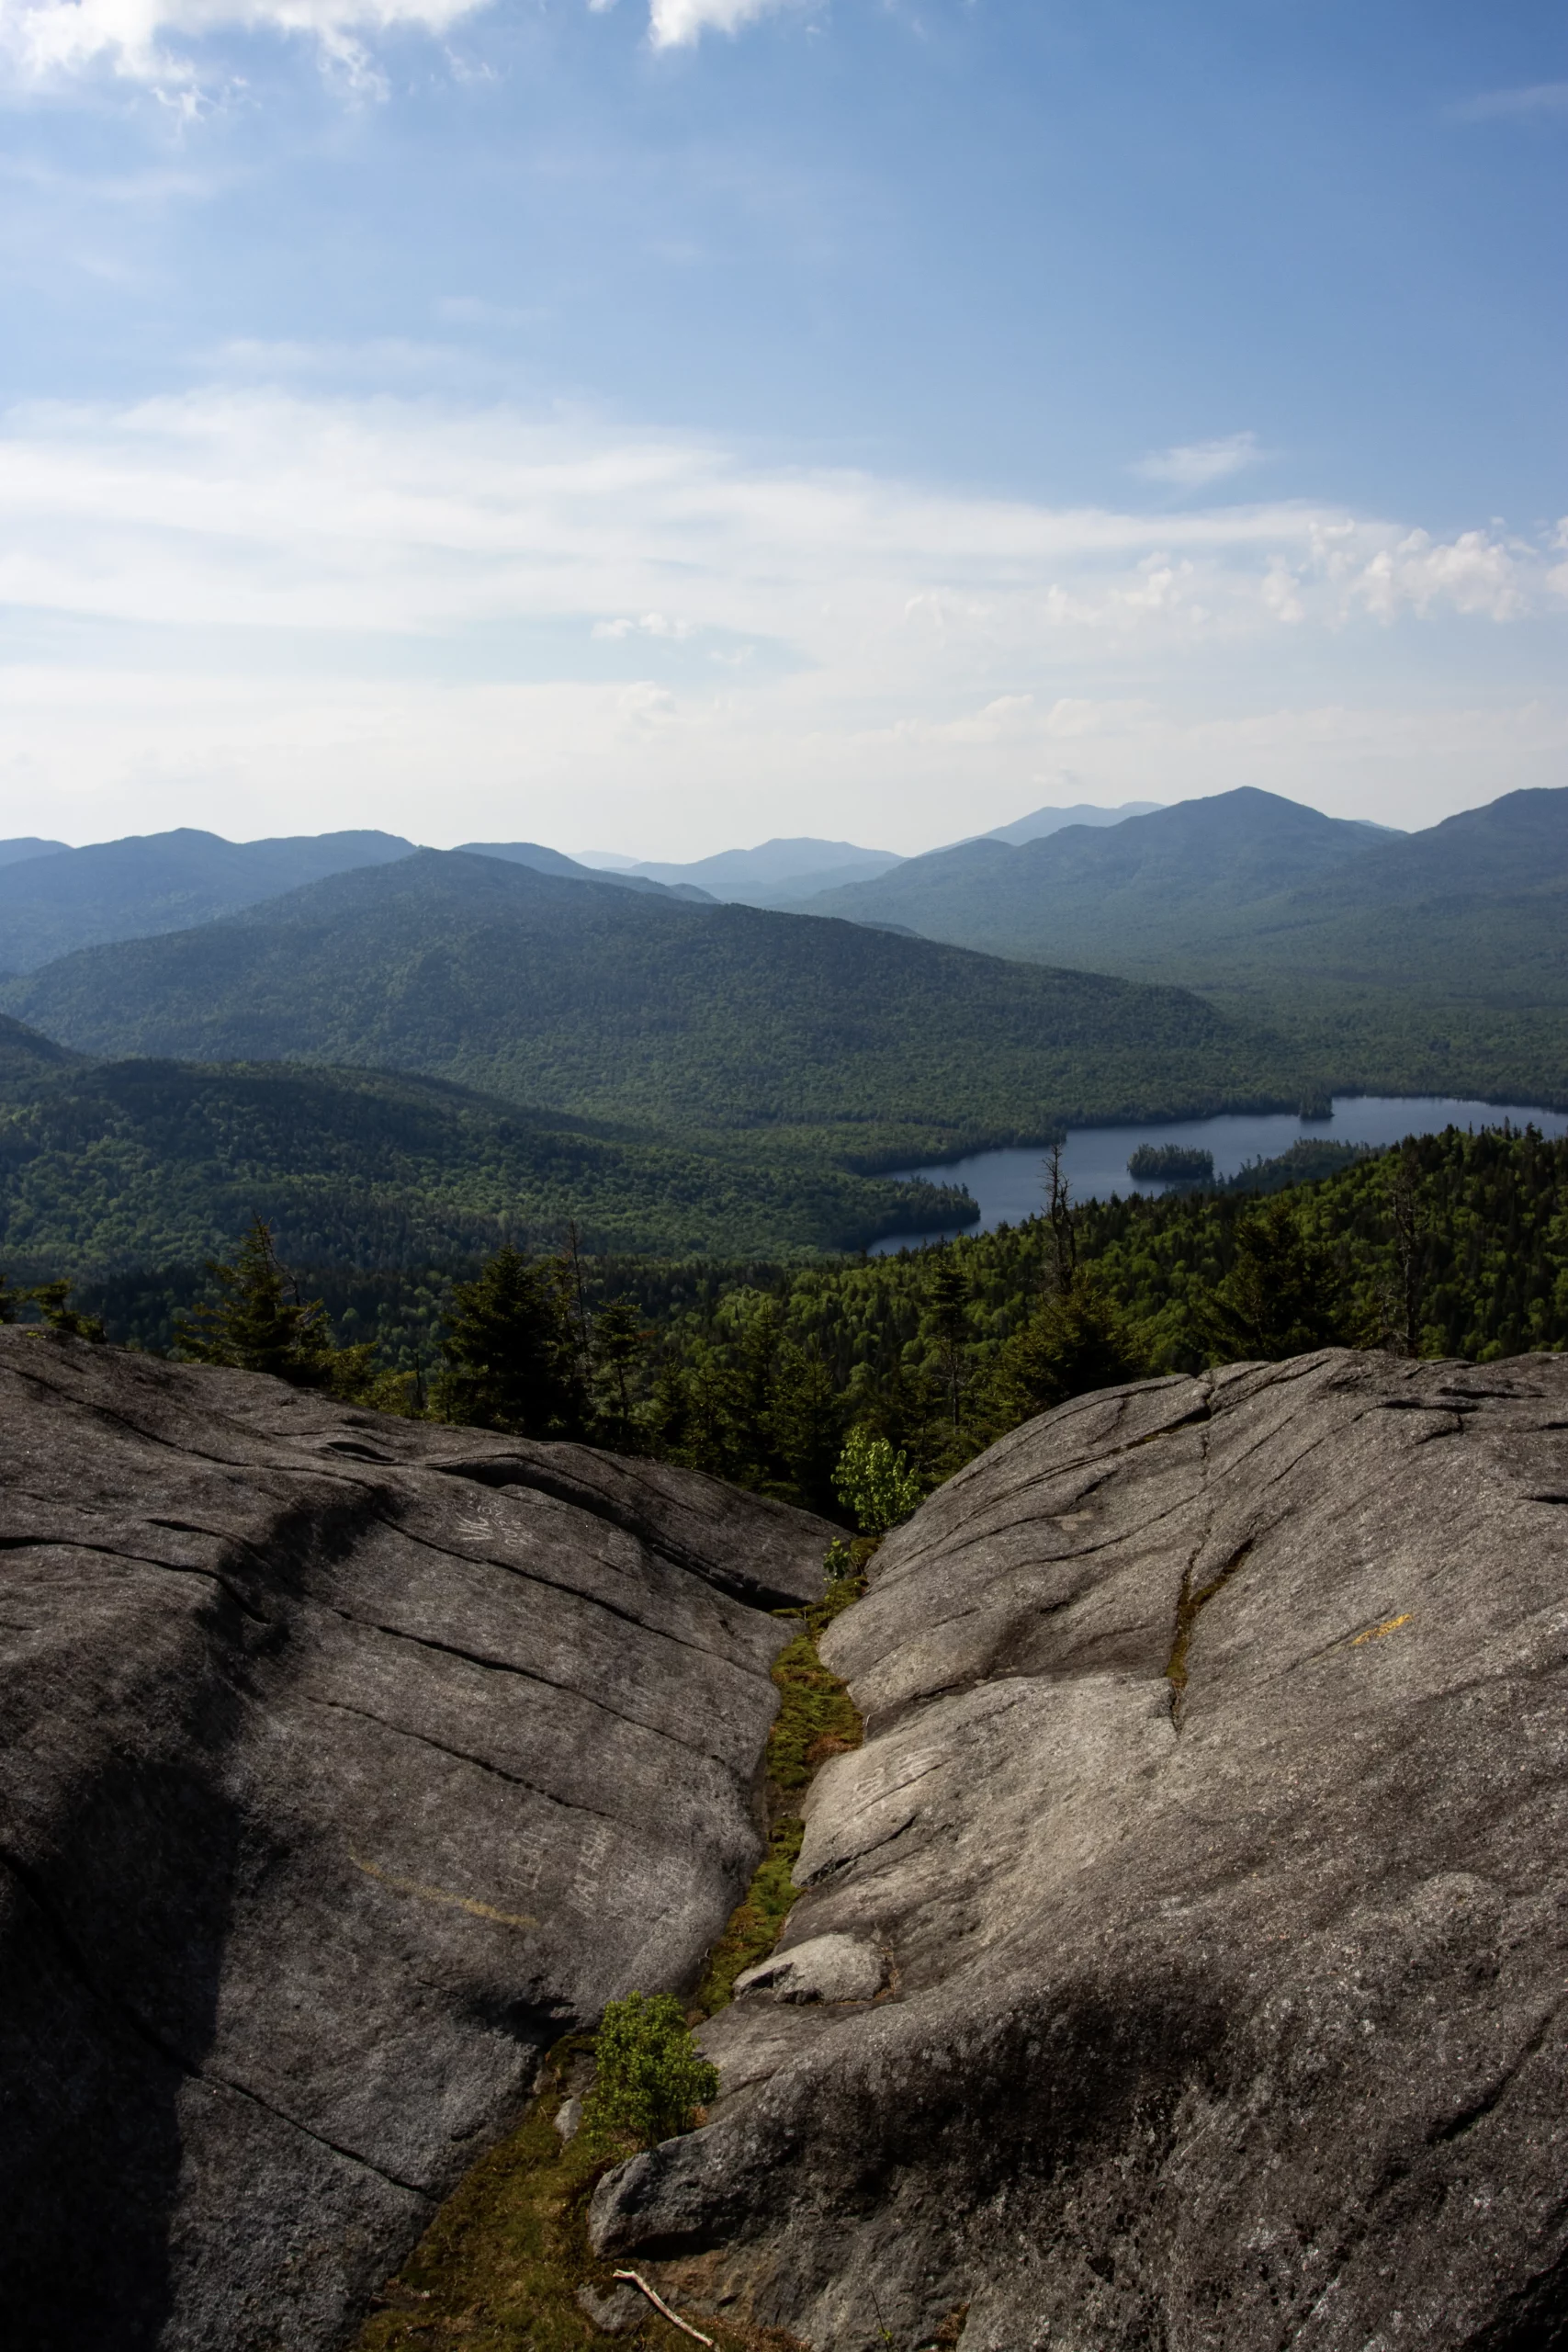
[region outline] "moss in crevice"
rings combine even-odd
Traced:
[[[545,2086],[517,2132],[474,2166],[443,2207],[408,2263],[383,2293],[357,2339],[357,2352],[410,2352],[458,2335],[475,2352],[580,2352],[613,2341],[599,2331],[576,2301],[577,2288],[585,2281],[613,2294],[612,2266],[594,2261],[586,2235],[586,2207],[599,2176],[628,2150],[585,2129],[564,2147],[554,2126],[572,2057],[591,2045],[588,2037],[573,2036],[549,2054]],[[632,2340],[664,2352],[688,2342],[649,2309],[649,2324]]]
[[[853,1545],[835,1545],[830,1555],[828,1597],[805,1610],[778,1612],[800,1624],[801,1630],[781,1653],[772,1670],[782,1702],[766,1749],[766,1803],[770,1831],[768,1847],[744,1895],[708,1959],[692,2007],[694,2017],[709,2018],[730,2002],[736,1977],[773,1953],[798,1893],[791,1876],[804,1837],[804,1824],[795,1809],[804,1792],[828,1758],[860,1747],[864,1728],[844,1684],[822,1664],[817,1645],[829,1623],[864,1592],[864,1571],[875,1544],[862,1538]]]
[[[546,2062],[543,2085],[518,2130],[472,2168],[443,2207],[356,2339],[356,2352],[415,2352],[457,2338],[474,2352],[692,2352],[691,2341],[649,2308],[632,2329],[612,2338],[602,2332],[577,2301],[580,2285],[608,2298],[617,2292],[613,2263],[596,2261],[587,2240],[587,2208],[600,2175],[632,2151],[632,2143],[595,2132],[591,2117],[564,2147],[555,2128],[555,2116],[592,2046],[592,2035],[576,2033],[557,2045]],[[843,1687],[821,1664],[815,1645],[829,1623],[863,1589],[863,1566],[873,1545],[844,1546],[824,1603],[788,1613],[800,1626],[773,1668],[782,1700],[767,1750],[768,1849],[708,1962],[693,2012],[708,2015],[728,2003],[737,1973],[773,1951],[797,1893],[790,1875],[802,1842],[799,1797],[825,1757],[859,1745],[863,1727]],[[709,2316],[701,2323],[724,2352],[805,2352],[782,2332]]]

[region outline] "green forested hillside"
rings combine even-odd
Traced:
[[[314,1266],[378,1270],[479,1258],[507,1240],[547,1249],[575,1219],[585,1249],[671,1253],[842,1250],[963,1210],[931,1187],[855,1175],[804,1150],[757,1150],[731,1138],[706,1146],[525,1109],[450,1084],[354,1070],[132,1061],[84,1068],[57,1050],[30,1057],[14,1038],[7,1079],[6,1024],[0,1031],[0,1264],[15,1278],[100,1276],[119,1270],[201,1261],[231,1250],[254,1215],[272,1223],[284,1254]]]
[[[234,843],[204,831],[183,829],[70,849],[0,870],[0,974],[25,972],[89,944],[157,933],[202,923],[344,870],[392,861],[410,854],[411,842],[378,831],[352,831]]]
[[[1020,1420],[1065,1396],[1126,1378],[1343,1343],[1487,1361],[1536,1349],[1568,1349],[1568,1140],[1450,1130],[1385,1153],[1354,1156],[1323,1180],[1270,1189],[1334,1148],[1314,1143],[1218,1191],[1109,1202],[898,1257],[792,1265],[764,1259],[663,1262],[613,1255],[564,1269],[564,1344],[582,1351],[579,1399],[598,1397],[605,1442],[660,1453],[832,1510],[834,1469],[847,1432],[857,1426],[904,1450],[920,1485],[929,1486]],[[344,1340],[377,1342],[385,1367],[427,1377],[437,1364],[455,1279],[474,1270],[447,1263],[377,1275],[333,1270],[306,1287],[325,1296]],[[100,1283],[82,1303],[107,1315],[113,1336],[167,1346],[175,1314],[202,1286],[189,1267]]]
[[[321,1061],[436,1074],[522,1102],[682,1133],[763,1128],[781,1140],[793,1131],[868,1164],[1049,1134],[1062,1123],[1296,1101],[1314,1078],[1300,1057],[1179,990],[1004,962],[868,929],[734,906],[697,907],[456,854],[423,852],[394,865],[347,874],[218,924],[73,956],[5,989],[7,1007],[53,1037],[96,1056]]]
[[[1494,1100],[1568,1101],[1568,790],[1518,792],[1408,837],[1391,840],[1259,793],[1231,793],[1133,820],[1105,833],[1078,829],[1012,850],[983,842],[909,864],[874,883],[812,902],[821,911],[905,922],[927,934],[991,952],[1188,985],[1239,1019],[1286,1036],[1347,1090],[1474,1093]]]

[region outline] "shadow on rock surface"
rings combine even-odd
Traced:
[[[695,1476],[355,1411],[246,1375],[165,1363],[13,1328],[0,1333],[0,2053],[6,2109],[0,2293],[11,2326],[38,2352],[309,2352],[339,2343],[462,2171],[522,2110],[542,2046],[620,1992],[689,1983],[761,1850],[755,1776],[777,1700],[769,1670],[787,1632],[761,1608],[819,1590],[828,1526]]]

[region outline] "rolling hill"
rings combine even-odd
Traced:
[[[657,1127],[667,1134],[751,1129],[812,1135],[818,1145],[870,1166],[1049,1134],[1061,1123],[1299,1099],[1304,1079],[1299,1057],[1179,990],[1020,965],[861,927],[732,906],[698,906],[457,853],[420,852],[394,865],[346,873],[235,917],[176,933],[87,950],[5,987],[6,1007],[54,1039],[96,1056],[332,1062],[439,1076],[522,1102]]]
[[[217,918],[343,870],[397,860],[411,854],[412,843],[377,831],[351,831],[233,843],[209,832],[183,829],[68,850],[39,843],[46,854],[0,865],[0,973],[25,973],[84,946],[174,931]]]
[[[549,1248],[575,1218],[584,1249],[661,1254],[799,1252],[859,1249],[876,1238],[963,1216],[962,1197],[922,1184],[853,1174],[805,1149],[759,1148],[737,1137],[694,1144],[507,1103],[443,1081],[288,1064],[205,1066],[147,1059],[88,1065],[8,1023],[0,1029],[0,1265],[12,1279],[104,1276],[231,1254],[254,1214],[273,1223],[281,1252],[295,1264],[376,1271],[476,1259],[507,1241]]]

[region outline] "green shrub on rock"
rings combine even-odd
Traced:
[[[626,2133],[647,2147],[694,2128],[697,2109],[716,2096],[717,2070],[697,2051],[679,2002],[668,1994],[649,1996],[634,1991],[624,1999],[607,2004],[595,2042],[596,2077],[592,2098],[592,2122],[604,2130]]]
[[[881,1535],[910,1515],[922,1498],[922,1485],[918,1474],[909,1467],[904,1450],[896,1451],[888,1440],[860,1427],[851,1430],[833,1474],[834,1491],[841,1504],[854,1513],[858,1526],[865,1535]]]

